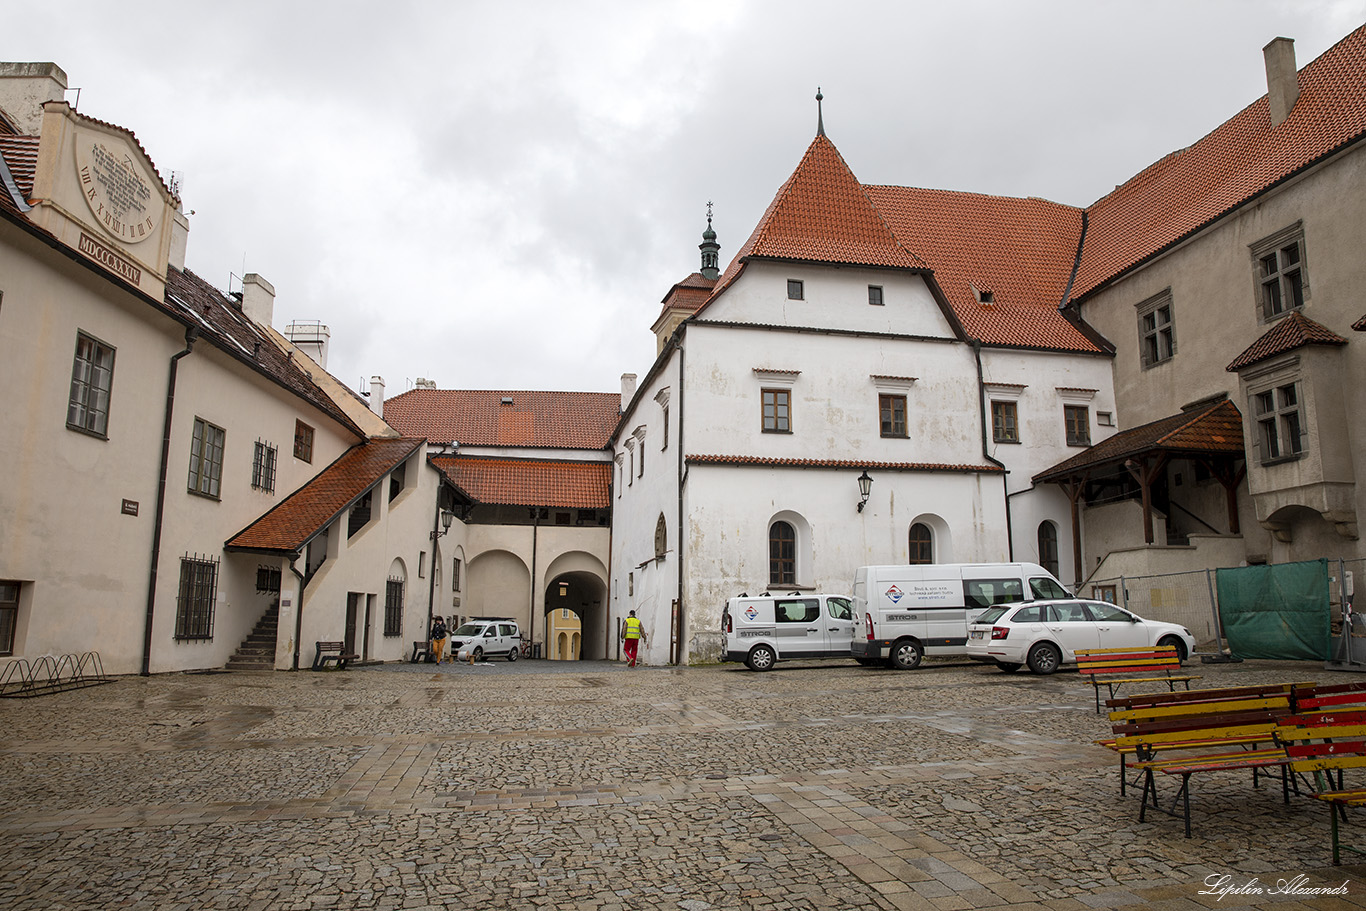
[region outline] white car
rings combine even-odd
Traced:
[[[521,643],[518,624],[510,618],[471,618],[451,634],[449,646],[451,655],[460,660],[478,661],[500,656],[504,657],[509,661],[517,660]]]
[[[1058,599],[994,606],[982,613],[968,628],[967,655],[974,660],[994,663],[1004,672],[1013,672],[1026,664],[1035,674],[1052,674],[1062,665],[1076,663],[1075,652],[1081,649],[1175,646],[1179,661],[1183,661],[1194,651],[1195,640],[1186,628],[1176,624],[1147,620],[1107,602],[1071,599]]]

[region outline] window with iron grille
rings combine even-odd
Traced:
[[[770,529],[770,584],[796,584],[795,566],[796,538],[794,527],[789,522],[779,521],[773,523]]]
[[[190,458],[188,488],[189,492],[217,499],[220,495],[220,486],[225,438],[225,430],[196,417],[194,423]]]
[[[307,463],[312,463],[313,455],[314,428],[300,420],[296,420],[296,427],[293,456]]]
[[[457,557],[453,559],[452,576],[452,591],[461,591],[461,559]]]
[[[255,589],[258,594],[279,594],[281,586],[281,567],[261,564],[257,569]]]
[[[1302,429],[1300,405],[1297,384],[1289,383],[1253,395],[1253,408],[1257,422],[1260,457],[1263,463],[1298,457],[1304,450],[1304,436]]]
[[[83,333],[78,333],[72,376],[67,422],[68,428],[106,438],[114,359],[114,349]]]
[[[1309,295],[1302,224],[1297,223],[1251,246],[1257,280],[1260,314],[1263,321],[1269,321],[1289,312],[1303,307]]]
[[[218,568],[218,560],[197,555],[192,557],[187,555],[181,561],[175,632],[176,639],[208,640],[212,639]]]
[[[404,584],[402,579],[391,577],[386,582],[385,612],[384,619],[384,635],[389,637],[401,635],[402,631]]]
[[[16,581],[8,581],[0,580],[0,656],[13,656],[15,638],[18,622],[20,583]]]
[[[879,395],[880,429],[881,437],[904,438],[908,436],[906,415],[907,409],[907,400],[905,395],[885,395]]]
[[[272,494],[275,489],[277,454],[277,448],[270,443],[259,440],[255,443],[253,463],[252,487]]]

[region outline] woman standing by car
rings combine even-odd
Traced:
[[[448,632],[442,617],[438,616],[434,620],[431,632],[431,654],[435,663],[440,664],[442,660]]]

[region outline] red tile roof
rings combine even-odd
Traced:
[[[415,389],[384,401],[384,419],[402,434],[441,443],[457,442],[463,445],[590,449],[605,449],[619,417],[620,395],[615,393],[590,393],[537,391],[457,390]],[[503,404],[503,398],[512,398],[512,405]]]
[[[613,463],[607,462],[525,460],[443,455],[431,458],[431,462],[447,476],[451,482],[479,503],[521,506],[540,506],[585,509],[601,509],[611,506],[610,489]]]
[[[1356,331],[1366,331],[1366,315],[1359,319],[1359,320],[1352,324],[1352,329]]]
[[[998,473],[1005,470],[999,466],[988,464],[982,465],[938,463],[858,461],[854,460],[765,458],[748,456],[706,455],[687,455],[684,460],[689,464],[703,464],[781,468],[854,469],[939,472],[971,472]]]
[[[298,553],[309,539],[343,513],[370,488],[420,447],[423,441],[411,439],[372,439],[350,449],[315,477],[225,543],[226,549],[288,553]]]
[[[1298,72],[1300,95],[1288,118],[1275,128],[1271,127],[1268,100],[1265,95],[1191,146],[1164,157],[1089,207],[1087,236],[1072,297],[1082,299],[1112,279],[1210,223],[1279,182],[1362,137],[1366,130],[1366,26],[1360,27]]]
[[[1266,332],[1227,366],[1226,371],[1234,372],[1271,357],[1308,345],[1338,346],[1347,344],[1347,340],[1297,311],[1292,311],[1289,315],[1280,319]]]
[[[939,190],[869,185],[866,191],[903,245],[932,267],[934,277],[968,334],[988,344],[1095,353],[1103,350],[1059,313],[1076,255],[1082,224],[1082,210],[1036,198],[1023,199]],[[978,302],[979,292],[991,291],[991,303]]]
[[[671,310],[684,310],[691,313],[696,311],[707,301],[716,285],[718,280],[705,278],[699,272],[695,272],[674,285],[662,300],[661,316]]]
[[[26,201],[31,198],[36,171],[39,145],[39,136],[16,135],[14,136],[0,136],[0,155],[4,160]]]
[[[1241,414],[1231,400],[1221,400],[1121,432],[1034,476],[1035,483],[1060,480],[1087,470],[1118,462],[1155,450],[1164,450],[1198,454],[1242,456],[1244,448]]]

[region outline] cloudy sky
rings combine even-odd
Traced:
[[[244,272],[259,272],[277,288],[275,324],[318,319],[331,328],[330,370],[354,388],[379,373],[393,396],[424,376],[447,388],[618,390],[621,372],[645,373],[654,357],[653,321],[668,287],[696,269],[707,201],[713,201],[723,263],[729,261],[816,133],[816,86],[823,89],[825,129],[861,181],[1026,196],[1085,206],[1167,152],[1189,145],[1266,91],[1261,47],[1276,36],[1293,37],[1300,67],[1366,21],[1366,0],[1217,0],[929,2],[499,2],[243,0],[231,3],[65,0],[7,12],[6,60],[57,62],[79,93],[79,111],[133,130],[163,173],[178,172],[191,222],[188,267],[225,290]]]

